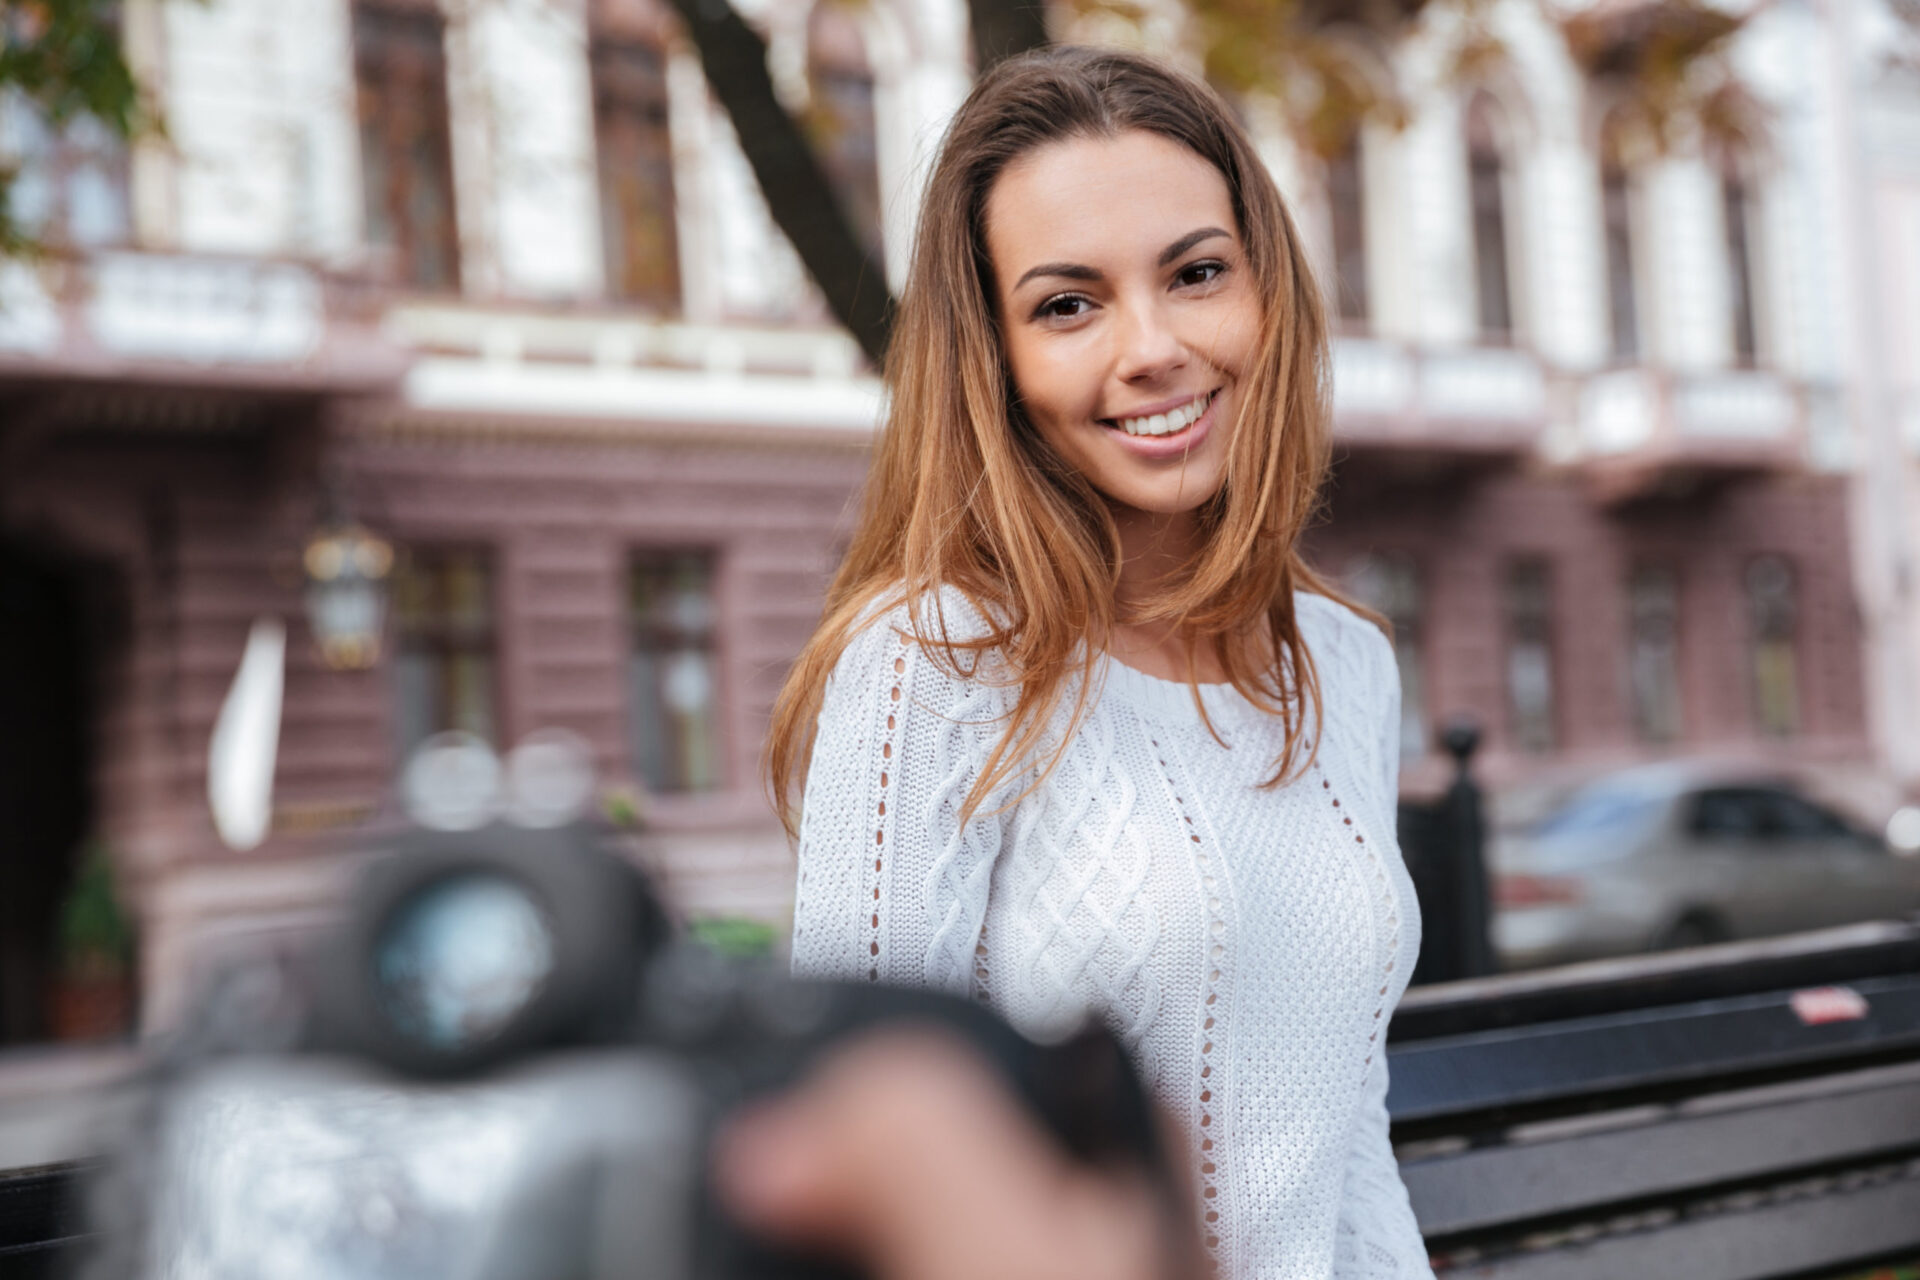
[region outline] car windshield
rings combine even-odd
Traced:
[[[1573,838],[1604,835],[1618,836],[1651,820],[1658,812],[1665,798],[1664,793],[1640,783],[1610,780],[1588,785],[1576,791],[1535,825],[1529,834],[1537,838]]]

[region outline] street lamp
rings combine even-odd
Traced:
[[[391,545],[359,524],[345,520],[329,520],[308,540],[303,553],[308,618],[324,662],[335,670],[363,670],[372,666],[378,657],[387,605],[388,581],[395,557]]]

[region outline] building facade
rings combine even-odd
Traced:
[[[590,743],[601,782],[642,814],[635,845],[688,913],[781,921],[791,900],[791,854],[766,802],[757,765],[769,709],[844,542],[882,401],[877,381],[807,284],[669,12],[657,0],[128,0],[126,40],[170,133],[127,154],[10,109],[3,129],[57,263],[0,267],[0,582],[9,608],[0,675],[0,802],[26,834],[8,858],[0,1039],[44,1036],[54,914],[89,838],[108,849],[139,920],[147,1023],[173,1017],[199,966],[235,941],[318,919],[355,856],[398,819],[393,784],[409,749],[434,732],[464,728],[505,748],[536,728],[566,727]],[[1765,5],[1739,37],[1739,65],[1777,121],[1767,155],[1710,158],[1697,146],[1654,152],[1610,133],[1605,97],[1538,6],[1515,0],[1493,8],[1509,58],[1482,84],[1447,75],[1444,11],[1390,49],[1356,33],[1351,56],[1406,88],[1405,127],[1365,126],[1324,159],[1297,147],[1258,100],[1242,104],[1331,284],[1339,462],[1315,557],[1394,620],[1407,698],[1408,786],[1439,785],[1432,730],[1455,712],[1479,719],[1496,783],[1689,751],[1854,766],[1882,758],[1860,656],[1885,640],[1862,595],[1858,488],[1865,483],[1830,141],[1849,126],[1834,83],[1847,62],[1799,56],[1843,37],[1819,5]],[[812,133],[849,216],[900,284],[925,162],[971,76],[960,0],[737,4],[766,33],[775,88]],[[220,844],[206,804],[208,741],[253,619],[289,624],[284,717],[268,838],[243,854]],[[306,627],[301,549],[314,529],[343,510],[398,549],[383,655],[370,671],[331,670]]]

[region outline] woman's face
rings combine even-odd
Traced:
[[[1211,164],[1178,142],[1141,130],[1108,137],[1066,139],[1037,148],[1007,167],[990,190],[985,208],[985,235],[1011,374],[1026,415],[1044,439],[1118,507],[1162,515],[1185,514],[1215,495],[1221,486],[1242,383],[1256,356],[1262,312],[1224,178]]]

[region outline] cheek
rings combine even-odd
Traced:
[[[1090,415],[1099,387],[1084,374],[1084,362],[1072,359],[1064,352],[1017,345],[1009,348],[1009,364],[1014,386],[1031,420],[1043,430],[1056,423],[1076,422]]]
[[[1249,299],[1242,305],[1235,308],[1222,326],[1218,355],[1219,362],[1237,375],[1246,375],[1257,358],[1262,318],[1259,307]]]

